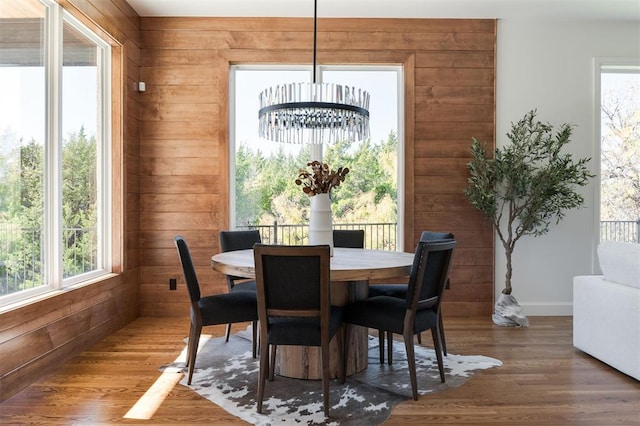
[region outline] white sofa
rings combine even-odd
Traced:
[[[575,347],[630,376],[640,381],[640,244],[606,241],[598,245],[598,257],[603,275],[575,276],[573,282],[573,343]]]

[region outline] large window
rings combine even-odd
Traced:
[[[109,101],[110,50],[108,45],[50,0],[13,0],[10,8],[2,6],[0,32],[0,234],[0,305],[37,294],[77,283],[110,272],[110,224],[108,219],[110,208]]]
[[[600,128],[600,240],[640,242],[640,64],[638,60],[632,61],[616,60],[598,64],[599,78],[599,106]]]
[[[289,82],[310,82],[312,75],[310,67],[274,67],[236,66],[231,69],[230,82],[231,155],[230,162],[230,224],[232,228],[260,228],[264,239],[272,243],[305,244],[309,199],[295,183],[298,172],[311,159],[320,159],[334,168],[349,167],[350,171],[344,183],[332,193],[333,227],[365,229],[367,247],[394,250],[402,246],[399,220],[402,216],[402,179],[398,175],[402,168],[402,135],[399,131],[402,113],[402,68],[393,66],[381,67],[366,66],[350,67],[323,66],[319,69],[317,81],[342,84],[367,90],[371,94],[370,111],[371,135],[368,140],[352,143],[344,140],[330,146],[288,144],[264,140],[258,137],[258,94],[268,87]]]

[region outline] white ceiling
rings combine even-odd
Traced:
[[[318,17],[385,18],[527,18],[550,19],[596,19],[635,20],[640,22],[640,0],[318,0]],[[313,17],[313,0],[126,0],[137,12],[140,16],[147,17],[173,16],[230,17]]]

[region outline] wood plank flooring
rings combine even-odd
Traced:
[[[503,360],[504,366],[478,372],[464,386],[398,404],[386,424],[393,425],[424,424],[529,425],[640,425],[640,383],[574,348],[572,344],[572,317],[530,317],[531,327],[524,329],[503,328],[492,325],[490,318],[445,318],[445,331],[449,353],[487,355]],[[52,374],[48,375],[0,405],[0,425],[43,424],[51,425],[162,424],[245,424],[238,419],[186,388],[175,383],[177,375],[160,375],[157,366],[174,360],[183,348],[183,340],[188,330],[188,320],[171,318],[140,318],[72,359]],[[217,336],[223,335],[224,327],[207,327],[203,332]],[[129,412],[139,400],[135,413]],[[431,337],[427,334],[424,340],[428,345]]]

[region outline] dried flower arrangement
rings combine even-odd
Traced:
[[[330,193],[333,188],[338,187],[348,173],[350,169],[341,167],[336,171],[330,169],[328,164],[317,161],[307,162],[307,166],[311,168],[311,171],[300,168],[298,178],[294,181],[298,185],[302,185],[303,192],[310,196],[312,196],[323,193]]]

